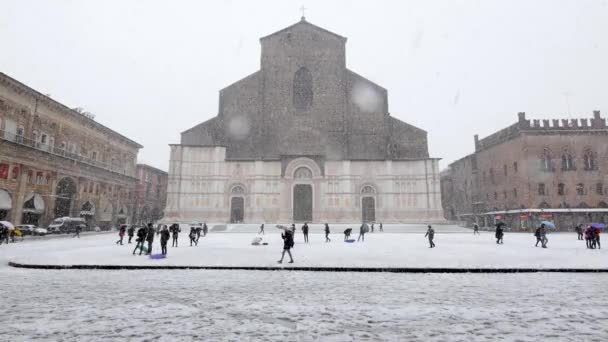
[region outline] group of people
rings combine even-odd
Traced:
[[[15,236],[19,236],[17,229],[10,229],[4,225],[0,224],[0,244],[4,243],[8,244],[10,240],[10,242],[15,242]]]
[[[600,236],[601,229],[591,226],[587,226],[584,230],[582,225],[578,225],[574,228],[578,236],[578,240],[586,240],[586,247],[590,249],[601,249]]]
[[[161,255],[167,255],[167,245],[170,238],[172,238],[172,247],[178,247],[179,234],[181,231],[179,224],[175,223],[168,227],[167,225],[160,225],[155,229],[152,223],[148,223],[147,225],[137,228],[133,225],[129,226],[123,224],[119,229],[119,238],[116,242],[117,245],[123,245],[124,236],[128,235],[128,243],[132,244],[132,238],[136,235],[136,245],[133,251],[134,256],[139,249],[139,255],[151,255],[155,235],[160,235]],[[201,236],[206,236],[208,232],[208,228],[206,223],[202,225],[192,226],[189,235],[190,241],[190,245],[197,245]]]

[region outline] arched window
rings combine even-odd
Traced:
[[[573,158],[572,154],[570,154],[568,150],[564,150],[564,152],[562,155],[562,168],[561,166],[562,171],[566,171],[575,170]]]
[[[300,167],[294,171],[294,178],[297,179],[311,179],[312,177],[312,173],[309,168],[304,167]]]
[[[549,149],[545,148],[542,153],[540,161],[541,163],[541,170],[546,171],[552,171],[551,158],[551,153]]]
[[[313,100],[313,95],[312,76],[309,70],[304,67],[299,68],[294,76],[293,87],[293,104],[296,109],[301,111],[308,110],[312,106]]]
[[[577,195],[584,195],[584,184],[580,183],[579,182],[576,186]]]
[[[586,149],[583,156],[584,169],[590,171],[590,170],[594,170],[596,169],[594,153],[589,149]]]

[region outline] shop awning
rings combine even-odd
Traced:
[[[12,207],[12,201],[10,195],[6,190],[0,189],[0,210],[10,210]]]
[[[25,213],[33,213],[40,214],[44,213],[45,207],[44,201],[42,196],[36,193],[29,193],[25,198],[22,211]]]
[[[80,216],[94,216],[95,214],[95,208],[94,204],[89,201],[87,201],[82,205],[80,213]]]

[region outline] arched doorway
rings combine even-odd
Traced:
[[[29,193],[25,198],[22,211],[22,224],[30,224],[37,225],[39,224],[39,220],[45,209],[45,204],[42,196],[36,193]]]
[[[54,211],[55,217],[63,217],[70,216],[73,204],[74,199],[77,192],[77,188],[76,184],[73,179],[66,177],[59,181],[56,188],[56,192],[55,209]]]
[[[244,198],[242,197],[232,197],[231,200],[231,206],[230,223],[239,223],[243,222],[244,216]]]
[[[230,223],[242,223],[244,220],[244,206],[245,208],[244,202],[245,188],[241,185],[236,185],[231,188],[230,195],[231,193],[230,202]]]
[[[375,214],[375,189],[370,186],[364,186],[361,191],[362,199],[361,198],[362,218],[362,222],[375,222],[376,219]]]
[[[292,201],[293,205],[293,220],[296,222],[309,222],[313,220],[313,188],[311,183],[312,179],[312,172],[308,167],[301,166],[294,171],[293,177],[296,183],[293,187],[293,197]]]

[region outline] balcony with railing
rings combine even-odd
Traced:
[[[128,174],[126,168],[99,161],[86,156],[75,153],[63,148],[59,148],[52,145],[42,143],[25,137],[9,131],[0,130],[0,140],[8,141],[18,145],[37,150],[70,160],[82,163],[109,171],[115,173],[132,177],[133,175]]]

